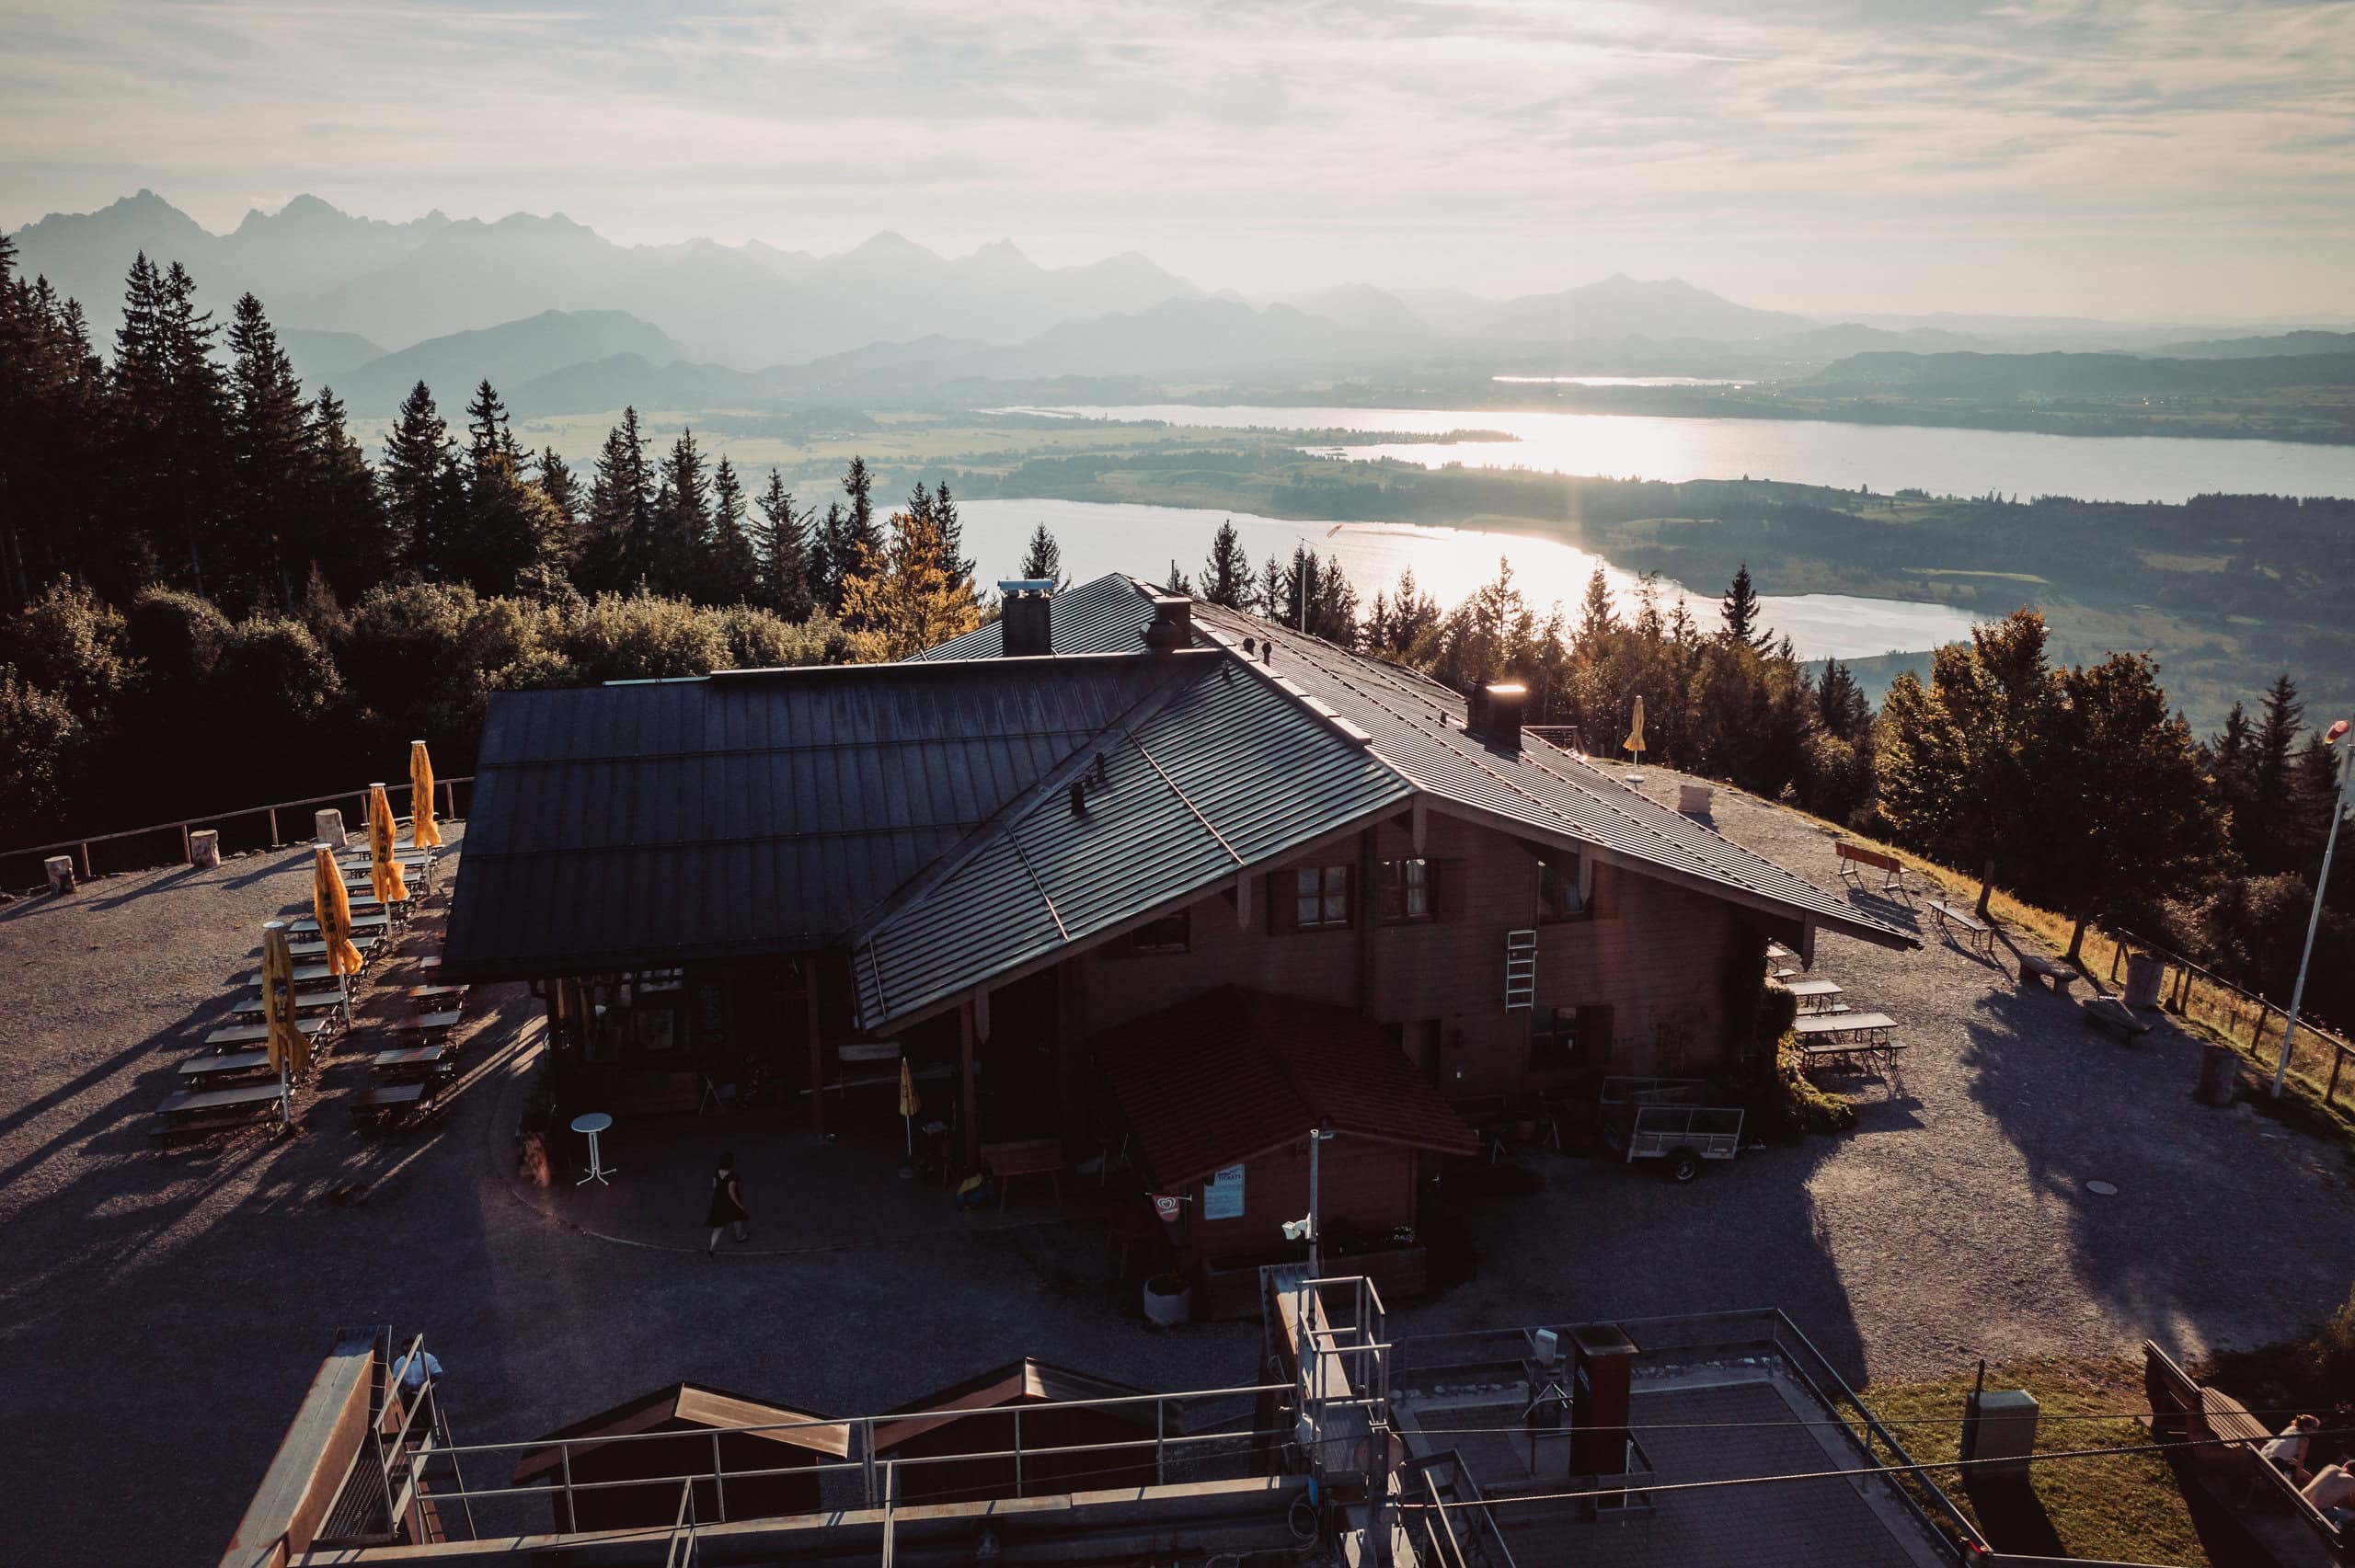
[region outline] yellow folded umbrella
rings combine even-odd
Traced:
[[[409,775],[412,787],[412,841],[418,847],[440,846],[443,841],[434,817],[434,780],[426,741],[413,739],[409,761]]]
[[[395,857],[395,823],[384,784],[372,784],[369,802],[372,887],[377,898],[388,904],[408,900],[409,895],[402,871]]]
[[[262,991],[270,1065],[284,1081],[303,1075],[309,1064],[309,1047],[306,1036],[296,1027],[293,984],[293,969],[285,921],[272,921],[265,924]]]
[[[1643,698],[1638,694],[1634,700],[1631,729],[1628,737],[1623,744],[1625,749],[1631,752],[1639,761],[1645,750]]]
[[[326,961],[331,972],[339,976],[357,975],[364,967],[362,956],[350,940],[351,918],[348,891],[331,850],[322,844],[315,846],[314,912],[326,950]]]

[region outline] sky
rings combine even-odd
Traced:
[[[1683,278],[1750,304],[1819,314],[1989,313],[2246,321],[2355,318],[2355,3],[1834,1],[1824,5],[1545,0],[1013,0],[783,5],[295,3],[0,0],[0,229],[151,188],[216,232],[305,191],[372,218],[561,212],[625,244],[708,237],[829,252],[888,228],[952,255],[1004,236],[1050,266],[1138,249],[1202,285],[1269,293],[1351,281],[1504,296],[1562,288],[1614,272]]]

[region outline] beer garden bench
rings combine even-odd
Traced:
[[[1994,956],[1994,930],[1992,924],[1982,921],[1969,911],[1941,900],[1926,900],[1926,906],[1942,934],[1992,960]]]
[[[2076,970],[2057,961],[2032,955],[2022,955],[2019,960],[2020,969],[2018,979],[2021,990],[2044,989],[2056,995],[2067,997],[2069,986],[2082,977]]]
[[[1840,863],[1839,868],[1844,879],[1860,889],[1901,898],[1909,896],[1910,890],[1905,883],[1902,862],[1895,855],[1842,840],[1834,845]],[[1860,865],[1882,873],[1878,888],[1874,890],[1855,868]]]
[[[1046,1176],[1053,1185],[1057,1206],[1061,1207],[1060,1176],[1064,1163],[1060,1138],[1048,1138],[985,1144],[981,1147],[982,1161],[998,1185],[1001,1209],[1006,1207],[1011,1180],[1020,1176]]]

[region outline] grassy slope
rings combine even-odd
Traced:
[[[2029,1502],[2003,1485],[1964,1484],[1956,1470],[1931,1474],[2000,1551],[2168,1564],[2205,1565],[2211,1562],[2182,1490],[2164,1456],[2124,1454],[2032,1465]],[[2040,1403],[2038,1451],[2139,1446],[2151,1441],[2131,1414],[2145,1408],[2138,1362],[2121,1358],[2093,1361],[2040,1361],[1989,1370],[1989,1389],[2028,1389]],[[1961,1415],[1975,1376],[1966,1373],[1947,1379],[1913,1383],[1876,1383],[1863,1391],[1864,1399],[1919,1462],[1930,1463],[1956,1459],[1959,1452]]]

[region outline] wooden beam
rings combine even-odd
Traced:
[[[991,1006],[991,992],[987,987],[976,988],[973,1001],[974,1029],[977,1038],[984,1043],[990,1038],[992,1031]]]
[[[1235,904],[1239,928],[1249,930],[1252,922],[1252,889],[1255,879],[1254,874],[1246,868],[1237,874],[1235,885]]]
[[[811,952],[803,958],[812,1132],[822,1139],[826,1130],[824,1075],[824,1056],[821,1035],[820,985],[821,955]]]
[[[1410,809],[1410,830],[1413,856],[1422,858],[1426,853],[1429,812],[1425,799],[1419,794],[1412,803]]]
[[[959,1007],[959,1082],[964,1162],[970,1167],[978,1164],[980,1146],[975,1065],[975,1023],[973,1003],[969,1000]]]

